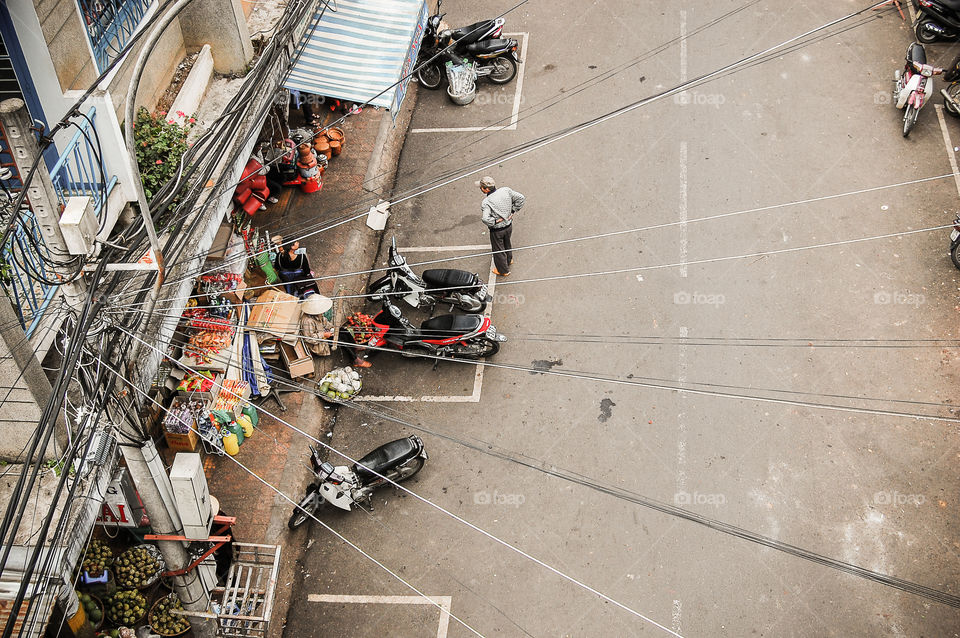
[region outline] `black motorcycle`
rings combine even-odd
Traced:
[[[401,297],[414,308],[431,309],[439,302],[450,304],[451,310],[456,307],[466,312],[475,313],[483,312],[492,298],[487,292],[487,287],[478,274],[456,269],[429,269],[424,271],[422,277],[416,275],[408,266],[405,259],[398,251],[394,237],[389,250],[389,273],[367,286],[372,301],[379,302],[386,298],[397,296]]]
[[[297,505],[288,523],[290,530],[295,529],[312,517],[326,502],[350,512],[355,505],[372,511],[371,498],[375,489],[389,483],[398,483],[410,478],[420,471],[428,457],[420,438],[413,435],[380,446],[360,459],[353,466],[335,466],[321,460],[317,449],[311,446],[311,469],[316,479],[308,486],[306,494]]]
[[[916,6],[918,13],[917,20],[915,24],[915,33],[918,40],[922,43],[927,44],[942,40],[956,39],[960,34],[960,4],[954,0],[918,0]]]
[[[447,29],[441,30],[442,19],[445,14],[440,13],[440,2],[438,2],[438,13],[428,19],[420,50],[417,75],[418,82],[425,88],[432,90],[439,89],[447,78],[447,64],[454,65],[471,64],[475,69],[477,78],[486,77],[496,84],[507,84],[516,76],[520,60],[517,54],[518,41],[514,39],[500,39],[504,22],[503,18],[485,20],[454,30]],[[446,51],[436,57],[440,51],[448,47]],[[423,63],[435,57],[431,62]]]

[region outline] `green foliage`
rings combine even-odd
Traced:
[[[188,147],[187,136],[195,121],[193,117],[188,118],[186,124],[181,126],[163,110],[156,117],[150,114],[146,109],[141,107],[137,112],[134,129],[136,156],[146,197],[149,202],[161,186],[171,179],[176,173],[182,156]]]

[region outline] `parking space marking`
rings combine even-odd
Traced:
[[[943,113],[943,106],[936,103],[935,108],[940,125],[951,168],[959,194],[960,194],[960,171],[958,167],[955,150],[948,131]]]
[[[482,389],[483,375],[485,367],[483,363],[477,363],[474,375],[473,389],[470,395],[445,395],[416,397],[412,396],[397,395],[359,396],[352,400],[356,401],[377,402],[418,402],[475,403],[480,401]],[[469,245],[438,247],[404,247],[403,252],[453,252],[470,251],[489,248],[488,244],[482,245]],[[489,296],[495,297],[496,281],[496,276],[494,272],[494,262],[491,256],[487,287]],[[482,315],[489,319],[493,304],[488,304]]]
[[[309,594],[307,598],[308,602],[333,603],[378,604],[432,605],[440,607],[440,616],[437,634],[437,638],[446,638],[448,632],[452,600],[452,596],[409,596],[345,595]]]
[[[464,132],[516,130],[519,118],[520,105],[522,100],[522,89],[526,65],[529,33],[524,32],[504,33],[503,36],[518,36],[522,37],[520,49],[521,64],[519,66],[513,103],[512,107],[510,124],[501,126],[486,126],[438,128],[426,128],[410,129],[410,133]]]

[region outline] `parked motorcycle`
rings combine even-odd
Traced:
[[[960,6],[953,0],[918,0],[915,4],[918,13],[914,28],[916,36],[919,42],[928,44],[941,40],[956,39],[960,33]]]
[[[457,269],[429,269],[424,271],[422,277],[416,275],[408,266],[405,259],[398,251],[394,237],[389,250],[389,272],[368,286],[368,293],[372,295],[371,300],[378,302],[390,296],[400,296],[414,308],[431,309],[439,302],[449,303],[452,309],[456,307],[466,312],[475,313],[483,312],[492,297],[487,294],[487,287],[480,278],[479,274]]]
[[[951,232],[950,239],[950,248],[949,252],[952,262],[960,270],[960,213],[958,213],[956,218],[954,221],[954,226]]]
[[[382,302],[382,310],[373,317],[371,325],[363,327],[343,326],[338,339],[343,349],[347,352],[368,346],[395,350],[408,357],[427,355],[473,360],[495,355],[507,338],[496,330],[489,318],[475,314],[467,315],[446,314],[428,319],[418,328],[403,316],[399,308],[385,298]]]
[[[418,62],[417,80],[425,89],[436,90],[442,86],[446,77],[445,64],[448,60],[459,64],[459,56],[466,55],[468,46],[500,38],[505,20],[501,18],[483,20],[455,30],[444,29],[442,20],[446,13],[440,13],[442,1],[438,1],[437,14],[429,17],[425,27]],[[439,51],[452,42],[456,43],[448,52],[427,64],[420,64],[435,57]],[[448,36],[445,44],[441,44],[441,34]],[[501,83],[508,83],[511,77]]]
[[[958,56],[949,67],[946,67],[942,76],[944,81],[949,82],[948,86],[940,91],[944,99],[944,108],[947,113],[954,117],[960,117],[960,56]]]
[[[308,486],[305,496],[300,500],[288,522],[288,527],[292,530],[303,524],[327,503],[348,511],[357,506],[372,511],[371,497],[374,491],[383,485],[402,482],[420,471],[428,457],[420,438],[413,435],[380,446],[360,459],[350,467],[333,465],[320,459],[318,450],[311,445],[311,469],[316,479]]]
[[[923,45],[915,42],[908,46],[906,54],[906,62],[903,71],[899,70],[895,71],[893,97],[896,108],[905,110],[903,121],[903,136],[907,137],[917,120],[920,108],[926,103],[933,92],[933,83],[932,76],[942,73],[943,69],[927,64],[925,50]]]

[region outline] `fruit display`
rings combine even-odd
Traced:
[[[149,623],[154,632],[162,636],[177,636],[187,631],[190,627],[190,623],[186,617],[181,615],[172,613],[171,610],[178,609],[183,609],[180,599],[176,594],[171,593],[156,602],[150,612]]]
[[[111,629],[108,631],[99,632],[96,634],[96,638],[135,638],[135,632],[129,628],[125,627],[121,627],[116,629]]]
[[[347,400],[352,398],[362,389],[362,382],[358,372],[349,367],[344,367],[333,370],[327,373],[320,381],[320,388],[321,398],[328,398],[334,400]]]
[[[117,585],[122,588],[143,588],[156,582],[162,569],[159,552],[153,545],[139,545],[126,551],[115,559],[113,568]]]
[[[83,607],[86,615],[90,622],[97,628],[103,619],[103,609],[102,604],[97,597],[78,591],[76,593],[80,603]]]
[[[107,602],[107,616],[114,624],[131,626],[135,624],[145,616],[147,602],[145,596],[136,590],[123,590],[115,593]]]
[[[113,559],[113,552],[104,542],[98,539],[93,539],[87,547],[82,564],[82,570],[94,576],[101,574],[104,569],[110,566]]]

